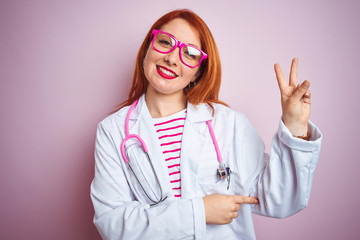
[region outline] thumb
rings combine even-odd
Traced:
[[[301,84],[299,85],[298,86],[294,93],[293,92],[293,97],[298,100],[301,99],[308,90],[310,86],[310,82],[306,80]]]
[[[234,198],[235,203],[240,204],[247,203],[251,204],[255,204],[259,203],[259,200],[257,198],[253,197],[249,197],[245,196],[235,195]]]

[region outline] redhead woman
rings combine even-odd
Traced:
[[[270,156],[264,152],[264,144],[253,127],[244,115],[231,109],[218,98],[221,81],[221,66],[217,47],[210,31],[202,19],[190,10],[177,10],[168,13],[155,22],[147,34],[138,52],[133,80],[128,99],[98,125],[95,152],[95,176],[91,186],[91,196],[95,211],[94,222],[103,239],[256,239],[251,213],[278,218],[283,218],[294,214],[306,207],[308,203],[314,172],[318,161],[322,137],[317,127],[309,121],[311,98],[308,80],[297,85],[297,59],[292,60],[289,83],[285,78],[278,64],[274,66],[281,95],[282,116],[276,133],[273,139]]]

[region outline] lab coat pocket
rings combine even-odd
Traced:
[[[166,195],[165,191],[161,191],[157,174],[159,174],[159,169],[153,168],[146,154],[143,150],[141,145],[137,144],[133,144],[127,148],[127,155],[129,160],[128,173],[128,180],[134,195],[137,200],[143,203],[151,204],[155,201],[160,201],[161,197]]]
[[[228,182],[227,178],[222,178],[221,180],[218,174],[219,163],[216,158],[212,158],[208,160],[199,165],[199,169],[198,173],[199,179],[199,185],[200,189],[204,195],[214,194],[217,193],[226,194],[230,194],[232,190],[231,187],[231,177],[230,180],[230,187],[228,190]]]
[[[228,182],[226,178],[220,179],[218,176],[218,181],[214,184],[204,184],[202,185],[202,189],[205,194],[205,195],[216,194],[231,194],[232,192],[230,187],[228,190]],[[231,179],[230,180],[231,182]],[[231,187],[231,184],[230,185]]]

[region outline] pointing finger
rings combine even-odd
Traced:
[[[259,203],[259,200],[257,198],[244,196],[235,195],[234,197],[235,203],[241,204],[244,203],[255,204]]]

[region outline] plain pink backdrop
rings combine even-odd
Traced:
[[[212,31],[220,51],[223,69],[223,80],[221,98],[236,110],[244,112],[255,126],[269,148],[281,114],[279,93],[272,65],[278,61],[287,74],[292,56],[299,58],[299,80],[310,79],[313,101],[311,120],[319,126],[325,136],[308,208],[292,217],[280,220],[254,216],[256,231],[258,239],[354,239],[360,235],[359,214],[359,130],[360,110],[359,103],[360,1],[299,0],[253,1],[238,0],[226,1],[139,1],[21,0],[7,1],[1,0],[0,5],[0,97],[1,123],[0,146],[0,239],[101,239],[92,223],[93,211],[89,195],[89,187],[93,176],[94,160],[93,155],[96,125],[114,106],[126,98],[133,71],[133,67],[137,51],[148,29],[157,18],[169,11],[178,8],[191,8],[205,20]]]

